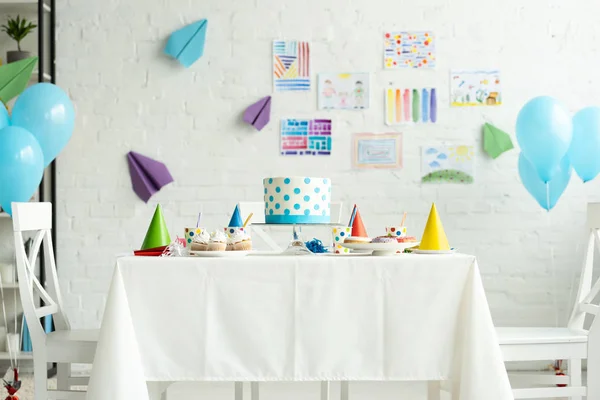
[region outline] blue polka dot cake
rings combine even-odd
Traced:
[[[331,180],[327,178],[307,177],[270,177],[263,179],[265,207],[265,222],[273,224],[308,223],[330,223]]]

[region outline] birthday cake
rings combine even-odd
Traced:
[[[307,177],[270,177],[263,179],[265,207],[265,222],[273,224],[304,223],[330,223],[331,184],[331,180],[327,178]]]

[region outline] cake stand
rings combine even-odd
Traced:
[[[281,254],[284,255],[311,255],[313,254],[306,246],[302,236],[302,226],[321,227],[331,227],[344,226],[344,224],[338,223],[305,223],[283,224],[251,223],[253,227],[258,227],[263,235],[265,232],[260,228],[265,227],[292,227],[292,238],[288,246]]]

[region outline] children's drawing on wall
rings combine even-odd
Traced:
[[[331,140],[332,122],[330,119],[282,119],[281,124],[281,155],[330,155],[332,146]]]
[[[415,89],[395,87],[391,86],[385,91],[385,100],[386,104],[385,111],[385,121],[387,125],[398,125],[416,123],[435,123],[437,120],[437,92],[435,88],[429,88]]]
[[[318,74],[318,103],[319,109],[335,109],[358,110],[369,108],[369,103],[370,93],[369,95],[370,78],[368,73],[342,73],[336,74],[326,73]]]
[[[502,104],[502,98],[500,72],[497,70],[478,70],[476,71],[451,71],[450,84],[451,106],[497,106]]]
[[[414,32],[400,31],[394,32],[386,32],[384,35],[384,65],[385,69],[420,68],[434,68],[436,63],[435,44],[435,40],[433,32],[429,31]]]
[[[474,147],[467,145],[436,145],[432,146],[423,146],[421,155],[422,171],[422,182],[427,183],[473,183],[474,179]]]
[[[364,133],[366,134],[358,134],[354,135],[354,152],[353,163],[355,168],[376,168],[397,169],[402,168],[402,137],[400,133],[380,134]]]
[[[286,41],[273,41],[273,75],[275,91],[310,91],[310,51],[308,42]]]

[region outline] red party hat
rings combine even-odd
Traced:
[[[356,213],[352,226],[352,236],[357,237],[368,237],[368,236],[358,209],[356,209]]]

